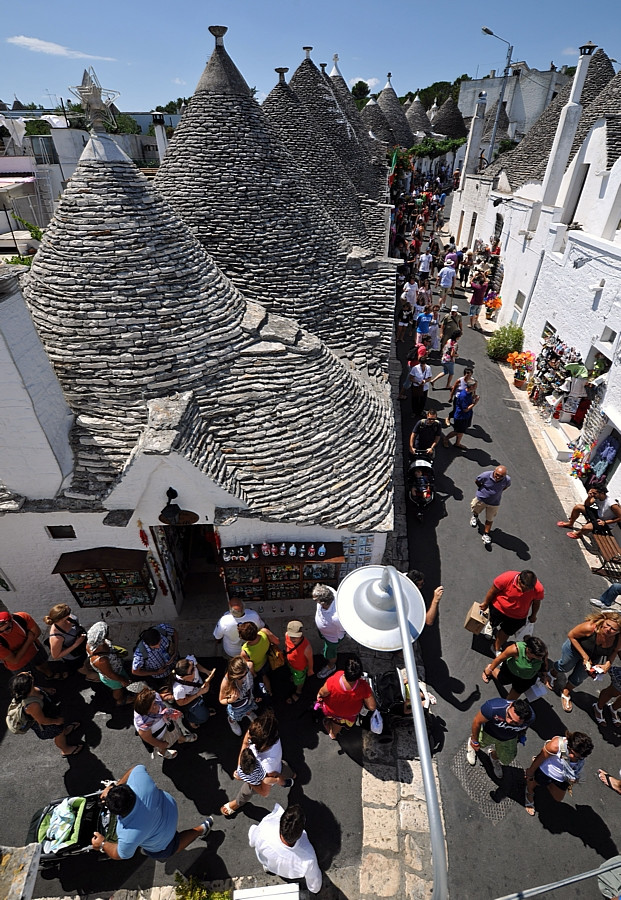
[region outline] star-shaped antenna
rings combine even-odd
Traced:
[[[84,73],[81,85],[70,88],[71,93],[79,100],[84,109],[87,121],[93,131],[105,131],[105,124],[115,127],[116,123],[110,108],[116,99],[120,96],[120,92],[102,88],[93,68],[89,67]]]

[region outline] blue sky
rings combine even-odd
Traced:
[[[176,3],[153,0],[146,4],[128,0],[108,0],[101,4],[62,0],[30,0],[4,5],[0,25],[0,98],[11,105],[13,98],[49,105],[49,97],[71,97],[67,87],[81,83],[82,69],[92,64],[103,87],[122,92],[117,104],[121,110],[146,111],[179,96],[191,96],[214,44],[207,29],[210,24],[228,25],[225,45],[249,84],[264,97],[278,80],[273,67],[288,65],[292,73],[303,57],[302,45],[313,45],[312,60],[332,64],[333,53],[339,53],[339,66],[347,81],[364,78],[378,91],[386,84],[386,73],[391,70],[394,89],[400,95],[438,80],[451,80],[463,73],[481,76],[504,65],[507,45],[480,32],[483,24],[514,44],[513,60],[526,60],[530,66],[546,70],[552,60],[558,66],[576,64],[578,45],[590,39],[621,62],[621,27],[617,0],[600,0],[586,7],[583,1],[567,0],[561,7],[546,0],[492,3],[489,13],[471,12],[469,5],[451,0],[435,4],[415,2],[386,3],[334,0],[227,0],[180,0]]]

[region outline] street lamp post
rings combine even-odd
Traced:
[[[430,829],[433,870],[433,887],[432,900],[445,900],[448,894],[447,862],[444,834],[425,721],[418,685],[418,678],[412,645],[419,637],[425,625],[425,604],[417,587],[393,567],[372,565],[359,568],[348,574],[338,588],[336,603],[341,624],[352,638],[367,648],[386,652],[402,649],[408,681],[412,714],[421,765]]]
[[[506,40],[497,35],[490,29],[486,27],[482,27],[482,32],[486,34],[494,37],[508,45],[508,49],[500,95],[499,96],[498,105],[494,122],[488,154],[489,158],[489,165],[493,160],[493,156],[500,114],[504,97],[514,47]]]

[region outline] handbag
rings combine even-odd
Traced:
[[[271,670],[275,670],[285,665],[285,657],[281,649],[275,644],[271,642],[267,655],[267,659]]]

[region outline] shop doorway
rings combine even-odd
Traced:
[[[178,613],[191,618],[213,617],[217,612],[226,608],[227,597],[220,567],[214,527],[208,524],[187,525],[158,525],[150,528],[163,565],[165,579]]]

